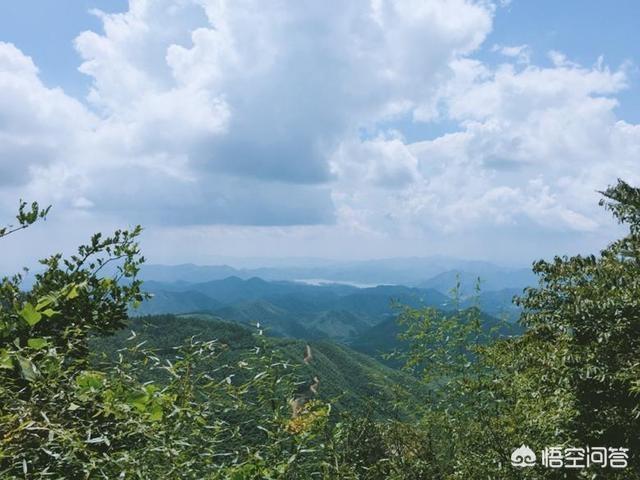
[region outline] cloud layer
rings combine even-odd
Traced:
[[[268,226],[332,225],[336,232],[382,238],[441,238],[480,230],[503,229],[517,241],[518,232],[597,232],[607,224],[597,208],[595,192],[620,177],[639,183],[640,127],[616,118],[616,95],[628,86],[626,67],[612,70],[596,58],[593,66],[576,65],[558,52],[550,52],[548,65],[531,65],[530,47],[498,45],[490,49],[504,59],[493,67],[473,58],[491,32],[493,18],[501,7],[485,0],[357,0],[349,3],[186,0],[130,0],[129,11],[119,14],[94,13],[102,20],[104,32],[81,32],[74,43],[80,57],[80,71],[92,79],[89,97],[79,100],[41,82],[36,64],[14,45],[0,42],[0,203],[7,212],[18,196],[52,202],[63,213],[162,226],[225,225]],[[411,143],[404,138],[401,125],[408,120],[427,125],[445,122],[457,126],[451,133]]]
[[[546,230],[592,231],[600,228],[602,218],[596,204],[595,193],[620,177],[636,183],[640,181],[639,170],[640,127],[616,119],[614,94],[627,86],[624,70],[611,71],[600,64],[585,68],[556,59],[553,65],[545,68],[529,65],[502,64],[493,71],[475,60],[461,59],[451,63],[454,76],[443,84],[437,96],[437,115],[458,121],[461,130],[430,140],[408,144],[394,137],[352,142],[335,156],[333,162],[343,181],[337,191],[341,202],[349,206],[350,216],[356,210],[369,217],[388,218],[433,232],[442,231],[471,230],[488,225],[533,226]]]

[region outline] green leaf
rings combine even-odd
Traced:
[[[58,311],[54,311],[53,309],[49,308],[41,312],[44,315],[49,318],[55,315],[61,313]]]
[[[49,345],[48,341],[46,339],[42,338],[31,338],[27,340],[27,345],[31,348],[37,349],[41,349]]]
[[[8,350],[2,350],[4,351],[0,351],[0,369],[12,369],[13,367],[13,361],[10,354]]]
[[[67,294],[66,297],[67,300],[73,299],[79,296],[79,293],[77,285],[73,285],[73,286]]]
[[[33,381],[37,378],[38,374],[37,369],[31,360],[27,358],[21,357],[23,356],[18,356],[18,360],[22,375],[25,380],[29,381]]]
[[[146,411],[149,400],[149,394],[142,392],[133,392],[127,399],[127,404],[135,408],[140,412]]]
[[[151,409],[149,413],[149,419],[152,421],[158,421],[162,420],[163,416],[163,412],[162,408],[158,405],[154,405]]]
[[[42,318],[42,314],[36,310],[34,306],[27,302],[24,306],[22,310],[19,311],[20,316],[31,326],[36,325]]]
[[[79,374],[76,378],[76,382],[77,386],[84,390],[93,389],[98,389],[102,387],[104,382],[104,376],[101,372],[86,371]]]
[[[50,294],[51,295],[46,295],[38,300],[36,307],[36,310],[40,311],[44,308],[50,305],[56,301],[56,297],[55,296]]]

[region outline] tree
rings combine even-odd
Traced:
[[[32,289],[22,290],[20,275],[2,279],[0,286],[0,478],[84,479],[89,478],[135,478],[226,479],[307,478],[307,471],[319,465],[322,450],[311,448],[328,415],[328,407],[318,402],[307,405],[292,424],[288,401],[296,387],[292,367],[282,362],[258,334],[252,349],[245,351],[234,366],[215,362],[225,346],[214,340],[192,339],[161,354],[137,342],[135,331],[113,357],[97,355],[93,348],[99,338],[108,337],[126,325],[128,309],[146,298],[137,275],[143,261],[137,241],[142,229],[138,226],[129,231],[120,229],[108,238],[97,233],[68,260],[57,254],[41,261],[45,271],[36,275]],[[17,225],[0,229],[0,238],[26,228],[49,212],[32,203],[30,211],[21,201]]]
[[[629,467],[623,470],[603,469],[597,466],[579,473],[592,478],[640,478],[640,457],[635,453],[640,447],[640,404],[638,400],[640,392],[640,189],[619,181],[604,192],[600,205],[611,211],[617,220],[628,227],[628,233],[601,251],[599,255],[564,257],[534,263],[533,270],[539,277],[539,286],[527,289],[515,302],[524,309],[519,321],[526,331],[518,336],[501,336],[477,343],[475,331],[482,331],[468,312],[457,310],[453,315],[431,310],[406,309],[399,319],[407,327],[403,337],[411,344],[407,366],[418,370],[434,391],[424,416],[425,427],[439,433],[439,443],[451,453],[445,461],[453,478],[495,477],[500,478],[553,478],[559,472],[539,466],[530,470],[515,470],[510,466],[509,453],[524,442],[539,452],[546,447],[620,447],[629,449]]]
[[[91,336],[109,334],[123,325],[127,317],[127,306],[144,298],[136,275],[144,258],[140,256],[137,240],[142,228],[137,227],[130,231],[116,231],[111,237],[93,236],[90,244],[79,247],[77,254],[66,260],[57,254],[41,261],[45,271],[36,275],[33,287],[27,291],[21,289],[21,275],[3,279],[0,283],[0,474],[5,478],[20,475],[34,477],[64,473],[70,478],[83,478],[104,463],[104,452],[110,448],[123,449],[136,441],[134,428],[123,428],[117,417],[126,409],[115,402],[110,406],[97,398],[97,392],[108,383],[123,393],[140,387],[125,378],[110,378],[103,372],[93,371],[90,366],[88,342]],[[34,202],[29,211],[21,201],[17,217],[18,225],[0,229],[0,238],[24,229],[48,215],[49,207],[42,209]],[[102,275],[104,266],[114,264],[116,273],[110,277]]]
[[[522,342],[529,342],[549,352],[542,365],[549,375],[557,375],[563,380],[554,387],[554,396],[563,396],[571,402],[573,412],[563,422],[571,440],[580,445],[625,447],[636,453],[640,447],[640,404],[637,397],[640,392],[640,190],[620,180],[618,184],[605,190],[600,205],[611,211],[618,222],[628,227],[628,233],[601,251],[599,256],[556,257],[550,262],[540,261],[534,264],[533,270],[540,277],[540,286],[527,291],[518,303],[525,309],[521,320],[529,329]],[[634,467],[640,470],[640,457],[631,455]]]

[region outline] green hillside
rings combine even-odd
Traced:
[[[199,311],[208,311],[220,308],[221,304],[210,297],[200,292],[195,291],[179,292],[168,290],[161,290],[154,293],[153,302],[145,302],[143,310],[146,315],[160,314],[169,312],[178,314]]]
[[[397,285],[385,285],[368,288],[358,288],[335,284],[318,286],[292,282],[271,282],[256,278],[244,280],[234,276],[225,279],[201,283],[176,282],[172,283],[152,282],[145,284],[145,290],[152,294],[152,298],[146,301],[136,310],[130,311],[131,315],[206,313],[213,317],[250,325],[260,322],[270,335],[306,339],[330,339],[349,343],[373,326],[395,317],[394,302],[413,307],[430,306],[447,309],[451,299],[434,289],[419,289]]]
[[[300,382],[308,382],[315,376],[321,379],[318,398],[329,402],[339,411],[349,411],[370,409],[380,415],[390,415],[394,410],[394,405],[402,400],[404,407],[395,413],[401,416],[410,415],[407,406],[420,401],[421,394],[426,391],[414,378],[400,371],[395,370],[364,354],[327,340],[309,341],[314,359],[307,365],[303,363],[306,341],[294,339],[266,337],[267,344],[295,369]],[[211,364],[200,366],[213,372],[222,365],[235,365],[245,351],[256,349],[258,329],[252,330],[238,324],[217,319],[206,315],[190,314],[181,316],[165,315],[132,318],[127,327],[111,337],[95,340],[96,348],[109,356],[115,356],[118,349],[122,349],[134,331],[138,343],[146,342],[144,347],[156,350],[159,356],[171,359],[174,354],[174,346],[182,344],[192,337],[205,341],[216,340],[226,346],[224,353]]]
[[[396,351],[403,351],[407,349],[408,343],[399,339],[398,336],[403,330],[394,317],[373,326],[349,343],[350,348],[358,351],[382,361],[386,364],[396,367],[401,365],[399,361],[383,359],[384,355]],[[522,328],[517,324],[507,322],[483,312],[479,312],[479,316],[483,332],[491,333],[491,337],[497,338],[507,335],[513,335],[522,333]]]
[[[299,338],[313,338],[319,336],[309,328],[308,322],[301,321],[301,317],[289,311],[264,300],[251,300],[253,301],[240,302],[217,309],[212,311],[208,316],[249,325],[255,325],[259,322],[262,326],[262,328],[267,330],[270,335],[287,336]]]

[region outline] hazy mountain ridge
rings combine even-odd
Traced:
[[[360,288],[338,284],[312,285],[286,281],[268,281],[255,277],[245,280],[234,276],[224,279],[192,284],[184,281],[168,283],[149,281],[145,283],[145,289],[153,295],[152,299],[143,303],[139,309],[132,312],[133,315],[198,313],[212,319],[221,319],[248,325],[260,324],[261,329],[273,336],[309,339],[332,339],[348,344],[359,344],[367,335],[378,336],[375,329],[386,322],[393,323],[398,311],[396,306],[403,305],[413,307],[434,307],[445,311],[455,307],[452,299],[434,288],[427,289],[396,285],[381,285],[376,287]],[[511,302],[513,296],[522,291],[518,289],[506,289],[493,292],[484,292],[477,298],[461,299],[460,306],[464,308],[476,306],[492,317],[506,317],[513,320],[518,315],[518,309]]]
[[[154,296],[143,304],[133,315],[198,313],[205,318],[226,320],[245,325],[257,325],[270,336],[306,339],[332,339],[355,347],[371,355],[377,355],[383,347],[388,351],[397,346],[395,321],[398,304],[413,307],[434,307],[445,312],[455,307],[449,294],[459,280],[459,301],[462,308],[477,306],[486,314],[489,323],[494,323],[497,318],[516,319],[520,311],[511,301],[528,285],[533,284],[535,279],[529,270],[500,267],[487,262],[467,261],[436,257],[424,259],[393,259],[308,265],[303,267],[282,266],[253,269],[235,269],[229,266],[210,266],[182,265],[174,266],[152,265],[144,267],[145,289]],[[341,283],[307,283],[293,280],[303,276],[321,276],[339,281],[356,280],[368,282],[378,279],[417,278],[425,272],[438,273],[412,285],[386,284],[362,288]],[[481,276],[480,295],[474,293],[477,277]],[[282,279],[268,279],[256,277],[260,275],[286,277]]]
[[[152,299],[143,303],[139,309],[131,312],[135,315],[200,312],[209,314],[214,317],[230,320],[245,324],[259,323],[273,335],[300,338],[332,338],[342,340],[349,340],[375,325],[394,315],[393,299],[403,305],[446,308],[450,301],[448,297],[436,291],[394,285],[360,289],[341,285],[314,286],[292,282],[270,282],[257,278],[243,280],[237,277],[230,277],[226,279],[194,284],[150,282],[145,283],[146,290],[153,295]]]
[[[233,276],[246,280],[255,277],[270,281],[279,280],[291,281],[309,279],[322,279],[328,282],[347,282],[366,285],[397,284],[411,286],[426,287],[425,283],[438,276],[450,272],[460,272],[468,284],[472,288],[476,278],[481,277],[489,290],[520,287],[535,283],[535,279],[528,268],[502,266],[483,261],[467,260],[438,256],[382,259],[357,261],[327,261],[297,266],[288,264],[268,267],[246,268],[237,268],[227,265],[211,265],[207,266],[190,264],[176,265],[144,265],[141,274],[142,279],[166,282],[179,282],[199,283],[215,280],[220,280]]]
[[[531,269],[501,270],[487,271],[480,273],[474,271],[456,270],[455,269],[443,272],[417,285],[420,288],[431,288],[446,294],[448,294],[455,288],[458,281],[460,285],[460,294],[464,297],[472,296],[479,282],[480,293],[484,293],[507,290],[511,290],[517,293],[521,293],[524,288],[535,285],[538,281]]]

